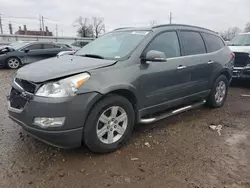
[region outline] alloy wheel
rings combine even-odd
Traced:
[[[127,114],[123,108],[118,106],[112,106],[105,110],[100,116],[97,123],[96,130],[97,136],[99,140],[103,143],[108,144],[112,144],[118,141],[124,134],[127,128],[128,122],[128,118]]]
[[[15,58],[12,58],[8,60],[8,64],[9,68],[13,69],[17,69],[20,65],[20,64],[19,60]]]
[[[226,85],[224,81],[220,81],[217,86],[216,88],[215,99],[216,103],[219,104],[223,101],[226,95]]]

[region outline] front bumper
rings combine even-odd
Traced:
[[[248,66],[244,67],[234,67],[233,70],[233,78],[250,78],[250,67]]]
[[[82,144],[83,127],[89,111],[92,106],[101,96],[99,93],[92,92],[94,93],[90,93],[74,96],[76,97],[58,99],[54,98],[54,99],[39,97],[35,96],[32,100],[28,101],[23,109],[16,109],[11,107],[10,102],[8,102],[8,107],[9,117],[23,127],[24,130],[36,138],[50,145],[62,148],[73,148],[80,147]],[[65,121],[63,125],[59,127],[42,128],[34,124],[33,121],[35,117],[65,117]]]

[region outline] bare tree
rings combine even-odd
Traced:
[[[103,19],[96,17],[92,17],[93,27],[93,33],[96,38],[98,38],[100,35],[101,34],[105,32],[105,27]]]
[[[221,37],[225,40],[228,41],[232,39],[234,37],[239,33],[242,31],[237,27],[233,27],[231,28],[230,28],[227,30],[220,33]]]
[[[250,22],[248,22],[245,27],[244,31],[246,32],[250,32]]]
[[[150,27],[152,27],[156,25],[157,25],[157,24],[156,20],[151,20],[149,23]]]
[[[75,25],[73,26],[78,28],[77,29],[78,36],[83,37],[93,37],[93,25],[89,23],[89,19],[88,18],[84,18],[80,16],[81,17],[78,17],[75,21]]]

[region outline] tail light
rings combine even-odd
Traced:
[[[232,52],[231,54],[233,59],[234,57],[235,59],[235,53]]]

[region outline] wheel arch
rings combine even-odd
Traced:
[[[121,86],[116,86],[107,88],[104,90],[100,91],[101,97],[94,101],[94,103],[90,108],[87,115],[88,117],[89,113],[91,110],[95,105],[96,104],[104,98],[109,95],[118,95],[123,97],[127,99],[132,105],[134,109],[135,115],[135,119],[137,123],[139,119],[138,116],[139,115],[138,108],[138,99],[135,90],[132,86],[124,85],[119,85]]]
[[[220,75],[222,75],[226,76],[226,77],[229,83],[231,81],[232,77],[232,73],[228,68],[224,68],[216,74],[214,78],[213,76],[213,79],[212,86],[213,84]]]
[[[223,69],[220,74],[221,75],[225,75],[229,82],[231,80],[232,76],[233,75],[229,73],[231,72],[227,69]]]

